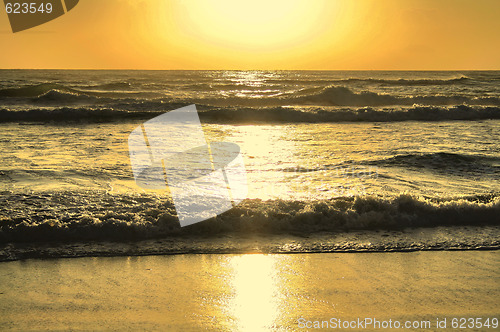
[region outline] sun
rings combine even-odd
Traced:
[[[262,69],[278,70],[292,67],[301,68],[320,65],[326,55],[336,61],[351,58],[352,41],[360,40],[358,32],[353,39],[352,30],[367,24],[355,1],[345,0],[158,0],[143,0],[134,2],[138,13],[142,14],[137,28],[124,29],[131,32],[124,37],[130,38],[134,44],[134,50],[151,59],[149,66],[163,66],[174,62],[179,69],[239,69],[243,70]]]
[[[332,14],[332,6],[336,1],[283,0],[181,0],[172,2],[171,10],[175,19],[183,34],[212,45],[247,51],[269,52],[285,48],[290,48],[316,38],[324,27],[320,22],[328,22],[323,16],[327,13]]]

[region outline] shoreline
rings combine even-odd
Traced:
[[[103,241],[78,242],[12,243],[0,246],[0,263],[30,259],[44,259],[98,257],[149,256],[204,254],[250,254],[254,253],[267,254],[343,253],[364,253],[438,251],[494,251],[500,249],[500,226],[440,226],[427,228],[411,228],[398,231],[390,230],[356,231],[332,233],[325,232],[304,235],[274,234],[233,234],[215,237],[189,236],[121,242]]]

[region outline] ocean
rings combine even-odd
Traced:
[[[0,261],[42,257],[67,257],[190,253],[394,251],[468,249],[499,249],[500,242],[500,71],[417,71],[158,71],[0,70]],[[127,140],[131,131],[142,123],[163,113],[192,104],[197,106],[207,142],[233,142],[240,146],[247,174],[248,198],[234,208],[212,219],[181,229],[169,192],[142,189],[135,184],[129,158]]]

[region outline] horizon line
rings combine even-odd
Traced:
[[[57,70],[92,71],[92,70],[97,71],[410,71],[414,72],[449,71],[500,71],[500,69],[141,69],[119,68],[0,68],[0,70]]]

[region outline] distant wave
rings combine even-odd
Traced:
[[[500,198],[499,194],[445,199],[425,199],[403,194],[393,198],[373,197],[342,197],[316,201],[248,200],[216,218],[186,227],[180,227],[171,201],[156,195],[113,195],[95,192],[82,193],[74,192],[53,192],[55,193],[24,194],[4,193],[1,198],[0,217],[0,243],[19,242],[76,241],[102,240],[115,241],[137,240],[169,236],[237,234],[311,234],[316,232],[385,229],[393,230],[406,228],[463,225],[500,225]]]
[[[140,99],[157,98],[162,97],[164,93],[154,92],[126,91],[131,89],[130,83],[124,82],[118,82],[93,86],[81,87],[78,89],[59,84],[51,83],[47,83],[23,87],[4,89],[0,90],[0,99],[11,98],[16,98],[34,103],[50,103],[61,104],[79,102],[93,103],[98,101],[101,103],[111,102],[115,99],[126,99],[131,102],[140,101]],[[82,89],[91,89],[89,91]]]
[[[314,85],[335,84],[340,84],[363,83],[384,85],[405,86],[422,86],[449,85],[453,85],[465,83],[472,81],[472,79],[466,76],[461,76],[461,77],[446,79],[387,79],[365,78],[357,78],[333,79],[321,79],[313,80],[315,79],[305,80],[286,80],[282,79],[280,80],[270,79],[266,80],[266,83],[279,84],[296,84],[299,82],[302,84]]]
[[[84,103],[92,103],[96,101],[95,97],[80,93],[76,92],[71,92],[71,88],[67,91],[59,90],[50,90],[46,92],[39,96],[32,98],[32,101],[41,104],[59,104],[63,103],[67,104]]]
[[[32,98],[41,97],[49,93],[56,92],[67,93],[77,95],[94,95],[98,96],[100,95],[109,96],[109,93],[101,93],[94,91],[85,91],[81,88],[87,89],[108,90],[112,91],[117,90],[125,90],[131,87],[130,83],[124,82],[117,82],[115,83],[109,83],[97,85],[82,87],[78,89],[55,83],[46,83],[22,87],[10,88],[0,90],[0,97],[23,97]]]
[[[134,104],[144,102],[154,102],[158,103],[171,102],[190,104],[206,105],[214,107],[268,107],[291,106],[353,106],[357,107],[402,106],[410,106],[416,104],[432,106],[447,106],[465,104],[469,105],[500,106],[500,98],[492,96],[469,96],[455,93],[407,96],[378,93],[370,91],[356,92],[345,86],[330,85],[325,87],[291,88],[239,86],[239,89],[247,90],[253,92],[248,95],[239,95],[227,90],[218,90],[216,84],[199,84],[199,89],[192,86],[186,91],[182,86],[175,88],[141,91],[135,90],[126,82],[117,82],[94,86],[73,88],[58,84],[47,83],[32,86],[6,89],[0,90],[0,100],[8,101],[9,104],[15,103],[42,104],[67,106],[67,104],[84,103],[91,105],[105,105],[118,102]]]
[[[41,84],[29,86],[13,88],[4,89],[0,90],[0,97],[29,97],[31,98],[40,96],[45,94],[53,90],[64,91],[70,93],[77,93],[78,91],[74,89],[69,88],[59,84],[53,83],[45,83]]]
[[[450,85],[464,83],[472,80],[467,77],[463,76],[458,78],[444,79],[380,79],[370,78],[324,79],[317,79],[319,80],[299,78],[297,80],[283,79],[267,79],[263,81],[266,85],[249,85],[244,82],[221,82],[213,81],[207,82],[187,83],[178,85],[186,90],[204,91],[213,90],[259,90],[269,88],[279,89],[280,88],[288,88],[291,86],[303,85],[308,86],[314,85],[319,86],[330,86],[334,84],[344,84],[348,85],[352,83],[364,83],[384,85],[405,86]],[[96,86],[104,89],[108,88],[125,89],[131,87],[130,83],[124,82],[119,82]]]
[[[341,83],[360,82],[373,83],[385,85],[413,86],[438,85],[452,85],[467,82],[471,80],[471,79],[465,76],[457,78],[445,79],[386,79],[381,79],[367,78],[369,79],[352,78],[341,80],[334,81]]]
[[[423,106],[415,106],[405,109],[342,108],[333,110],[320,108],[304,110],[297,108],[278,107],[264,108],[215,108],[201,105],[198,107],[201,120],[206,122],[219,123],[316,123],[339,122],[383,122],[416,121],[484,120],[491,119],[500,119],[500,107],[486,106],[468,106],[464,105],[447,107]],[[43,122],[76,121],[104,122],[135,119],[148,119],[179,107],[185,106],[187,104],[157,102],[151,101],[132,104],[113,104],[118,109],[110,108],[90,108],[86,107],[76,108],[69,107],[55,108],[40,108],[25,110],[18,110],[0,109],[0,122]]]
[[[345,87],[331,86],[320,88],[307,89],[289,98],[292,104],[335,106],[377,106],[422,104],[429,105],[455,105],[459,104],[482,105],[493,105],[500,106],[500,99],[495,97],[470,97],[458,95],[438,95],[422,96],[400,97],[389,95],[376,93],[367,91],[367,92],[356,93]]]
[[[410,106],[415,104],[419,104],[433,106],[447,106],[464,104],[473,105],[483,105],[500,106],[500,98],[494,97],[474,97],[449,93],[445,95],[437,95],[407,96],[409,97],[386,94],[382,94],[369,91],[355,92],[344,86],[339,86],[332,85],[325,87],[318,87],[306,88],[293,92],[282,91],[281,93],[268,96],[250,97],[246,97],[231,95],[214,97],[198,98],[194,97],[185,99],[186,102],[219,107],[260,107],[283,106],[354,106],[358,107],[381,106]]]

